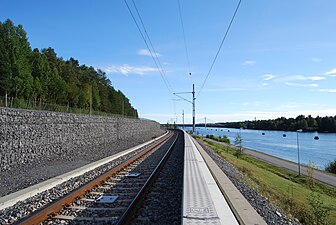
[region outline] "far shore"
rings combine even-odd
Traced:
[[[240,129],[247,130],[264,131],[271,131],[288,132],[298,132],[295,130],[284,130],[266,129],[251,129],[243,128],[229,127],[225,127],[218,125],[214,125],[208,124],[207,123],[206,128],[214,128],[231,129]],[[301,131],[303,132],[306,133],[310,133],[327,134],[336,134],[336,132],[322,132],[306,130]],[[205,128],[204,124],[202,125],[197,125],[194,127],[199,128]],[[183,124],[176,124],[176,126],[182,128],[183,126]],[[184,127],[192,128],[192,125],[184,125]]]

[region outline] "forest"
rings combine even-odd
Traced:
[[[54,49],[50,47],[39,50],[35,47],[32,51],[27,35],[22,25],[15,26],[11,20],[7,19],[4,23],[0,22],[0,97],[6,100],[6,107],[8,99],[20,99],[24,102],[29,99],[33,101],[35,105],[50,104],[72,108],[77,108],[83,110],[90,108],[95,111],[134,117],[138,117],[137,110],[133,108],[129,100],[121,91],[114,88],[111,82],[103,71],[86,65],[80,65],[76,59],[72,58],[65,60],[61,57],[58,57]]]
[[[281,117],[276,119],[262,120],[247,121],[237,122],[232,122],[216,123],[216,126],[235,128],[255,129],[262,130],[273,130],[294,131],[301,129],[308,132],[311,131],[325,132],[336,133],[336,116],[332,117],[333,116],[328,116],[322,117],[318,116],[314,118],[310,115],[308,116],[300,115],[295,118],[289,118]]]

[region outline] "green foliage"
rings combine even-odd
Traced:
[[[85,65],[80,65],[78,61],[73,58],[66,60],[59,58],[53,48],[46,48],[41,50],[41,52],[37,49],[32,50],[28,41],[26,33],[21,25],[15,26],[9,19],[2,23],[0,21],[0,96],[6,96],[9,98],[32,100],[40,105],[47,103],[51,107],[58,111],[70,108],[78,108],[82,111],[89,111],[91,102],[93,111],[99,111],[111,114],[121,114],[127,116],[138,117],[138,113],[132,106],[128,98],[120,91],[115,90],[104,72]],[[10,104],[14,107],[22,107],[28,103],[21,103],[15,104]]]
[[[206,139],[207,138],[221,142],[223,142],[229,144],[230,144],[230,140],[225,134],[223,137],[219,136],[215,136],[211,134],[212,135],[206,135]]]
[[[323,200],[321,199],[321,195],[314,191],[312,191],[312,192],[307,198],[308,201],[312,208],[312,212],[314,212],[309,216],[313,217],[311,219],[312,223],[310,224],[321,225],[328,225],[329,223],[328,218],[330,210],[325,207],[324,204]]]
[[[330,162],[325,166],[325,170],[331,173],[332,173],[336,174],[336,158],[333,162]]]
[[[190,130],[186,132],[191,135],[194,133],[192,132],[194,131]]]
[[[242,137],[240,133],[237,133],[236,137],[235,138],[234,143],[237,148],[235,154],[236,157],[238,158],[243,155],[244,151],[243,147],[242,146],[243,141]]]
[[[27,103],[26,103],[24,99],[20,99],[19,97],[19,99],[15,99],[15,101],[13,103],[14,107],[17,108],[26,108]]]
[[[100,102],[99,89],[96,81],[94,80],[92,84],[92,102],[93,108],[98,109],[100,108]]]
[[[307,166],[307,171],[309,183],[310,188],[313,189],[314,187],[314,170],[318,168],[317,167],[315,163],[311,160],[309,160],[309,164]]]
[[[0,85],[2,93],[9,94],[15,89],[14,82],[14,76],[18,76],[18,71],[15,60],[15,53],[18,45],[16,36],[17,36],[14,25],[10,20],[7,20],[3,23],[0,22],[0,80]]]

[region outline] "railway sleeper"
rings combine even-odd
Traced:
[[[105,208],[92,207],[76,206],[70,206],[65,208],[69,209],[80,210],[97,211],[123,211],[128,207],[119,207],[109,208],[103,207]]]
[[[120,218],[115,216],[113,217],[82,217],[68,216],[62,215],[58,215],[52,218],[54,219],[65,220],[69,220],[76,221],[74,220],[81,221],[116,221]]]

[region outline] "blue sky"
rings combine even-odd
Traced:
[[[104,70],[115,88],[122,90],[142,117],[156,120],[163,123],[176,121],[182,123],[182,111],[184,110],[186,124],[191,121],[192,108],[190,103],[178,100],[169,92],[190,92],[194,82],[197,95],[196,106],[196,122],[203,122],[206,116],[208,122],[248,120],[284,117],[295,117],[300,114],[317,116],[336,115],[336,13],[336,0],[288,0],[278,1],[256,0],[251,1],[243,0],[231,29],[205,85],[200,94],[199,91],[222,39],[238,1],[234,0],[210,1],[180,0],[190,62],[190,75],[184,45],[177,0],[163,0],[159,1],[147,0],[134,0],[137,6],[163,68],[170,87],[169,91],[151,57],[123,0],[103,1],[91,1],[87,0],[75,1],[32,1],[2,0],[0,18],[2,22],[9,17],[15,24],[22,24],[27,32],[32,48],[53,47],[60,57],[67,59],[74,56],[82,64],[90,65]],[[191,94],[185,94],[185,98],[191,99]],[[132,0],[127,1],[132,7]]]

